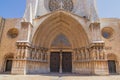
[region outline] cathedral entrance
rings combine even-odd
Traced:
[[[42,73],[44,72],[49,73],[47,72],[60,73],[66,73],[77,72],[78,67],[79,63],[77,62],[77,63],[72,61],[73,57],[73,53],[74,55],[74,61],[76,57],[75,53],[75,49],[78,48],[80,48],[89,45],[89,39],[86,33],[86,29],[84,29],[82,25],[76,19],[71,16],[67,15],[69,14],[63,11],[61,12],[58,11],[58,12],[52,15],[42,23],[38,26],[38,28],[33,35],[32,45],[49,49],[46,51],[44,51],[47,56],[46,62],[43,66],[42,64],[42,68],[40,68],[40,72]],[[80,53],[84,53],[86,52],[82,52]],[[38,51],[41,52],[42,54],[42,51]],[[77,61],[77,59],[75,60]],[[44,26],[46,27],[43,27]],[[74,27],[75,26],[77,27]],[[48,62],[50,63],[47,63]]]
[[[109,72],[110,74],[115,73],[116,73],[116,65],[114,60],[109,60],[108,63]]]
[[[52,52],[50,56],[50,72],[61,72],[59,73],[63,72],[61,73],[67,73],[72,72],[72,56],[71,52],[61,52],[63,53],[57,52]]]

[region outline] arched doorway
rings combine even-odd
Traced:
[[[5,72],[11,72],[12,68],[12,60],[7,59],[6,61],[6,65]]]
[[[116,73],[116,61],[114,60],[108,60],[108,66],[110,75],[111,74]]]
[[[63,34],[59,34],[59,36],[58,34],[52,42],[51,47],[52,49],[53,47],[54,51],[53,49],[54,52],[51,52],[50,57],[50,72],[56,72],[65,73],[72,72],[72,52],[68,52],[63,50],[66,49],[70,49],[71,47],[71,45],[69,41],[65,35]],[[58,50],[58,52],[56,52],[55,53],[55,49],[59,49]]]
[[[13,55],[6,55],[5,58],[5,63],[4,72],[9,73],[11,73],[12,69],[13,57]]]
[[[115,54],[108,54],[107,56],[108,60],[108,64],[109,74],[115,74],[116,73],[116,69],[117,65],[116,64],[117,62]]]
[[[47,66],[48,72],[74,72],[75,68],[77,69],[76,65],[80,64],[79,63],[75,63],[73,60],[74,57],[72,56],[76,56],[74,49],[88,46],[90,41],[88,37],[87,31],[82,25],[82,24],[72,17],[72,14],[62,11],[58,11],[50,15],[44,22],[40,24],[38,28],[33,32],[32,45],[38,48],[41,47],[46,48],[48,49],[47,54],[48,55],[47,60],[49,62],[44,64]]]

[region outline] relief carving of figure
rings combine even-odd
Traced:
[[[91,58],[95,60],[96,58],[96,51],[95,47],[94,47],[91,52]]]
[[[101,59],[105,59],[106,58],[105,51],[103,48],[100,52],[100,57]]]

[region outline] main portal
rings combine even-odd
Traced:
[[[62,73],[68,73],[72,72],[72,56],[71,52],[61,52],[63,53],[57,52],[51,52],[50,59],[50,72],[61,72],[62,70]]]

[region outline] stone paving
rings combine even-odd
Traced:
[[[0,78],[0,80],[120,80],[120,75],[116,75],[104,76],[87,76],[73,75],[56,75],[58,74],[52,75],[54,74],[50,75],[45,74],[37,75],[2,75],[1,73]]]

